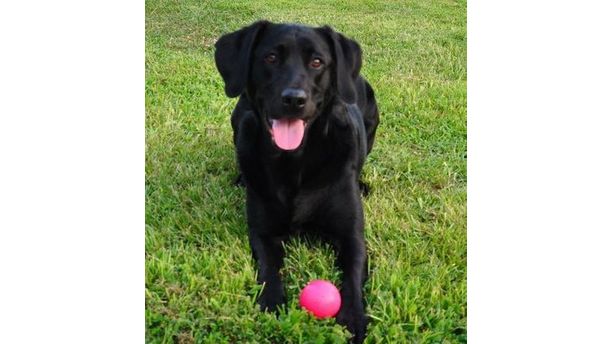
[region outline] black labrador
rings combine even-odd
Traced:
[[[249,239],[252,252],[258,266],[258,282],[265,285],[258,301],[263,310],[274,310],[286,301],[279,271],[283,263],[284,253],[282,243],[289,235],[303,232],[316,234],[332,243],[337,253],[337,263],[343,273],[341,289],[342,305],[336,319],[353,333],[353,342],[360,343],[364,341],[367,323],[364,307],[363,285],[367,275],[367,259],[364,238],[364,219],[360,193],[368,187],[359,180],[363,164],[372,147],[379,116],[373,89],[360,75],[362,53],[359,44],[326,26],[317,28],[260,21],[223,36],[216,42],[215,63],[224,81],[227,97],[240,97],[231,117],[236,152],[240,173],[239,181],[246,186]]]

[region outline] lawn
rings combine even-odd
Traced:
[[[255,302],[259,288],[248,244],[243,190],[232,185],[237,174],[229,118],[236,100],[225,97],[222,80],[213,64],[214,43],[219,36],[260,19],[316,25],[328,24],[361,43],[364,54],[363,74],[376,91],[381,117],[375,146],[364,167],[364,179],[373,189],[364,202],[370,278],[365,287],[370,318],[367,343],[466,343],[467,292],[466,173],[467,146],[466,137],[466,0],[363,1],[170,1],[146,0],[146,341],[152,343],[345,343],[348,333],[332,320],[318,321],[300,310],[296,300],[301,287],[310,279],[321,278],[339,282],[340,272],[334,267],[331,247],[299,240],[288,241],[283,275],[289,303],[279,317],[260,312]]]

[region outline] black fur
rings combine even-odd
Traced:
[[[241,174],[235,183],[246,185],[249,240],[258,268],[258,282],[266,284],[258,301],[263,310],[274,310],[286,301],[279,270],[282,266],[284,253],[282,243],[289,235],[301,232],[319,235],[333,244],[337,252],[337,263],[343,274],[341,289],[342,307],[336,319],[354,334],[352,342],[361,343],[365,337],[367,322],[364,307],[363,285],[366,279],[367,258],[364,237],[364,220],[360,191],[366,193],[370,189],[358,179],[366,157],[372,148],[379,115],[372,88],[359,74],[363,59],[359,44],[327,27],[316,28],[259,21],[238,31],[222,36],[216,44],[215,61],[225,83],[226,94],[230,97],[241,95],[231,117],[237,158]],[[270,130],[272,119],[298,118],[307,123],[304,136],[298,148],[285,151],[275,144]],[[287,90],[298,90],[307,96],[301,105],[295,106],[283,101],[281,94]],[[315,58],[322,62],[322,67],[316,68]]]

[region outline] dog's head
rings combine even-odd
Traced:
[[[361,49],[356,42],[347,38],[328,27],[315,28],[297,25],[275,24],[265,21],[260,21],[222,37],[216,42],[215,61],[218,69],[225,83],[225,92],[230,97],[236,97],[244,92],[257,112],[264,127],[278,148],[285,151],[293,151],[301,146],[310,124],[320,115],[327,104],[336,99],[353,104],[356,100],[355,80],[358,76],[361,65]]]

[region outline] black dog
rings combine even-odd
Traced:
[[[305,232],[318,234],[332,243],[338,253],[337,262],[344,274],[341,288],[342,306],[337,316],[337,322],[346,326],[354,334],[353,342],[363,343],[367,324],[362,287],[366,277],[367,258],[363,232],[364,221],[360,192],[359,176],[366,156],[372,148],[379,115],[372,87],[359,75],[362,57],[360,45],[328,27],[313,28],[297,25],[276,24],[260,21],[221,37],[216,44],[215,61],[225,83],[225,92],[230,97],[240,96],[231,118],[237,157],[242,181],[246,186],[249,238],[253,255],[258,265],[258,282],[265,285],[259,300],[262,310],[274,310],[286,301],[279,273],[284,255],[282,243],[290,234]]]

